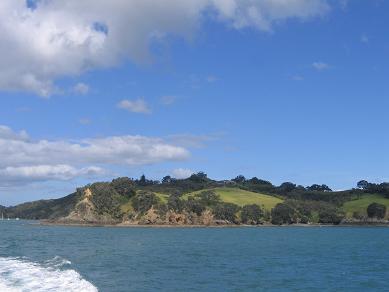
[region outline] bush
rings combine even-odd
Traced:
[[[168,200],[167,206],[169,210],[171,210],[175,212],[180,212],[182,211],[184,207],[184,203],[179,197],[175,195],[171,195]]]
[[[219,203],[214,207],[213,211],[215,218],[221,220],[225,220],[233,223],[236,222],[236,216],[235,214],[239,211],[240,207],[232,203]]]
[[[147,192],[143,192],[139,194],[132,198],[132,204],[135,211],[143,213],[147,212],[148,210],[152,208],[152,206],[157,204],[158,203],[158,199],[154,193]]]
[[[128,198],[132,198],[136,193],[134,189],[134,184],[132,180],[127,177],[122,177],[120,178],[119,178],[112,180],[111,184],[118,194],[119,194]]]
[[[277,225],[286,224],[290,224],[294,222],[295,210],[287,204],[283,203],[278,203],[272,210],[271,214],[272,220],[271,218],[271,223]]]
[[[378,203],[371,203],[367,208],[367,213],[369,218],[373,218],[382,219],[385,217],[386,213],[386,206]]]
[[[261,207],[255,204],[251,204],[253,205],[247,205],[243,206],[241,213],[241,218],[243,223],[248,224],[256,224],[261,223],[261,219],[263,218],[264,214],[264,212]]]
[[[214,206],[221,202],[220,197],[220,196],[215,193],[216,192],[210,191],[204,191],[196,195],[196,197],[200,202],[203,206]]]
[[[325,208],[319,212],[319,223],[328,224],[334,224],[336,225],[340,223],[344,217],[344,213],[338,210],[338,209],[334,207],[330,208]]]
[[[192,198],[189,198],[188,201],[185,202],[185,208],[188,212],[192,212],[197,214],[199,217],[205,209],[205,206],[199,201]]]
[[[96,209],[96,212],[101,215],[106,214],[110,215],[115,218],[120,218],[122,215],[120,208],[121,201],[123,199],[109,183],[95,183],[89,187],[93,195],[90,198]]]

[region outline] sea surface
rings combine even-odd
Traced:
[[[30,221],[0,221],[0,291],[211,291],[389,291],[389,228],[379,227],[370,228],[330,227],[316,227],[208,228],[118,228],[43,226]]]

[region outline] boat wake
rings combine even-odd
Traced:
[[[92,291],[99,291],[93,284],[82,278],[78,272],[68,267],[71,263],[71,262],[60,257],[56,257],[41,264],[35,263],[22,258],[6,258],[0,257],[0,291],[5,292],[28,291],[46,292],[47,291],[83,291],[87,292]]]

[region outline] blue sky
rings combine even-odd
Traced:
[[[303,185],[325,183],[334,189],[351,188],[359,180],[388,181],[389,143],[386,133],[388,122],[389,31],[388,20],[389,3],[382,1],[280,1],[217,1],[213,4],[188,1],[184,4],[167,0],[163,9],[149,5],[133,8],[130,0],[127,9],[138,9],[143,16],[151,15],[155,20],[134,19],[132,23],[124,25],[118,20],[130,17],[122,5],[109,11],[98,6],[91,16],[83,14],[77,4],[61,7],[61,0],[38,3],[32,11],[22,0],[17,4],[7,1],[0,5],[0,24],[8,33],[1,33],[0,82],[0,152],[3,158],[0,164],[0,204],[7,205],[35,199],[59,197],[88,182],[99,180],[109,180],[116,176],[138,177],[143,173],[157,180],[167,174],[181,177],[200,170],[217,179],[226,179],[242,174],[248,177],[256,176],[278,184],[288,180]],[[12,12],[27,13],[27,27],[34,37],[26,40],[23,18],[4,18]],[[108,27],[106,31],[80,30],[93,19]],[[68,22],[63,22],[67,12],[75,16]],[[53,35],[68,38],[52,43]],[[52,23],[45,24],[48,14]]]

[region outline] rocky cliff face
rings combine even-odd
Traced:
[[[80,201],[78,202],[68,216],[62,217],[55,220],[60,223],[85,223],[108,224],[113,224],[118,223],[122,220],[119,220],[108,213],[101,213],[96,206],[93,201],[93,197],[94,195],[91,188],[85,188],[82,192],[83,194]]]

